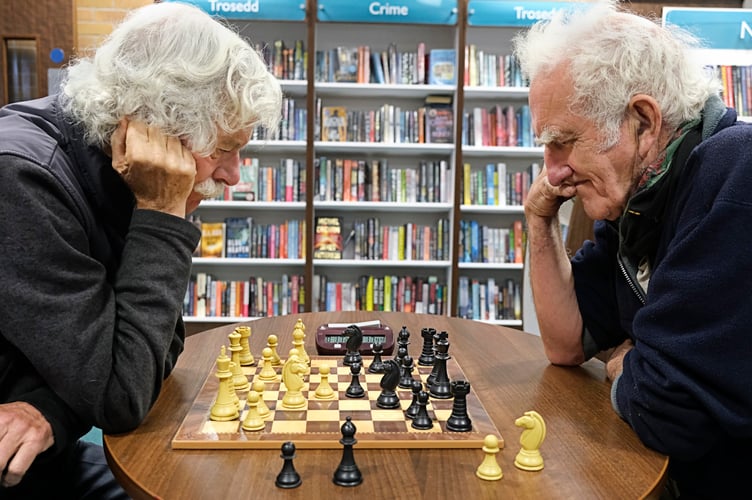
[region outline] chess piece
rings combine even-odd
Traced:
[[[409,389],[412,387],[413,378],[414,362],[411,356],[407,355],[402,359],[401,374],[400,380],[398,384],[400,388]]]
[[[451,393],[450,380],[448,376],[446,364],[451,357],[448,353],[449,343],[446,332],[441,332],[439,339],[436,343],[436,349],[434,365],[435,371],[435,375],[429,389],[430,396],[439,399],[449,399],[452,397]]]
[[[464,380],[455,380],[450,383],[452,395],[454,398],[451,414],[446,423],[447,430],[457,432],[470,432],[472,429],[472,422],[467,412],[467,395],[470,391],[470,383]]]
[[[346,345],[346,353],[343,361],[344,365],[349,366],[355,363],[362,363],[362,358],[359,350],[362,344],[363,336],[361,329],[355,324],[349,326],[343,331],[343,335],[348,338]]]
[[[362,475],[354,460],[353,447],[357,442],[354,436],[356,432],[356,428],[352,421],[350,416],[346,416],[346,422],[341,426],[342,438],[339,442],[344,446],[342,458],[333,476],[333,481],[336,485],[348,487],[360,485],[362,481]]]
[[[275,486],[282,488],[289,489],[298,487],[302,482],[301,478],[295,469],[293,464],[293,460],[295,457],[295,447],[294,443],[288,441],[282,444],[280,457],[283,458],[284,462],[283,466],[275,481]]]
[[[277,350],[278,344],[278,337],[272,334],[267,337],[267,347],[271,349],[272,357],[272,366],[281,366],[283,363],[279,355]]]
[[[319,369],[320,378],[320,382],[314,394],[315,399],[329,400],[335,398],[335,393],[330,385],[329,380],[330,369],[329,365],[322,365]]]
[[[241,366],[252,366],[255,364],[255,360],[250,348],[250,344],[251,330],[250,326],[238,326],[236,330],[240,335],[240,344],[242,348],[239,355]]]
[[[267,382],[276,382],[278,379],[277,373],[274,368],[272,364],[273,356],[272,351],[268,346],[262,350],[262,357],[263,363],[261,371],[257,374],[257,379]]]
[[[351,398],[361,398],[365,396],[365,391],[361,385],[359,380],[359,376],[361,368],[361,364],[359,362],[355,362],[350,366],[351,376],[351,382],[346,391],[345,396]]]
[[[368,369],[368,373],[376,373],[376,374],[384,372],[384,362],[382,361],[383,347],[383,343],[378,342],[373,345],[372,351],[374,355],[373,359]]]
[[[418,394],[418,409],[411,423],[411,427],[421,430],[427,430],[433,428],[433,422],[428,414],[427,407],[429,398],[429,394],[425,391],[421,390]]]
[[[288,359],[285,363],[282,370],[282,381],[285,387],[285,393],[282,399],[282,409],[301,409],[306,407],[306,400],[302,393],[302,389],[304,385],[303,376],[307,371],[308,367],[299,357],[296,349],[291,349],[289,355]]]
[[[543,469],[544,465],[542,456],[539,450],[539,448],[546,436],[546,428],[545,423],[541,416],[535,411],[528,411],[522,416],[515,420],[515,425],[525,429],[522,433],[520,440],[522,446],[515,458],[514,465],[522,470],[533,471],[537,471]]]
[[[422,366],[433,366],[434,362],[434,341],[433,336],[436,329],[426,328],[421,329],[421,336],[423,340],[423,345],[421,353],[417,363]]]
[[[231,362],[230,366],[233,374],[233,384],[236,391],[244,392],[248,390],[250,386],[248,379],[241,369],[240,354],[243,348],[240,343],[241,339],[241,333],[235,330],[229,334],[231,357]]]
[[[398,347],[404,347],[407,352],[408,346],[410,344],[409,340],[410,336],[410,333],[406,326],[403,325],[397,337],[397,343]]]
[[[293,330],[292,337],[293,335],[293,346],[297,350],[300,357],[303,362],[310,366],[310,356],[306,353],[304,345],[305,345],[305,335],[304,330],[296,326]]]
[[[483,449],[485,456],[482,462],[476,470],[476,476],[484,480],[492,481],[493,480],[500,480],[503,476],[502,471],[496,459],[496,455],[499,451],[499,442],[497,437],[489,433],[484,439],[483,444]]]
[[[258,411],[259,396],[257,392],[253,391],[248,391],[247,400],[248,410],[242,424],[242,428],[247,431],[259,431],[265,429],[265,424],[264,420],[260,415]]]
[[[433,343],[432,350],[434,354],[434,362],[432,370],[426,380],[426,385],[430,388],[434,381],[439,368],[435,362],[436,344],[438,342],[440,334],[433,330]]]
[[[412,400],[411,404],[405,411],[405,416],[410,419],[414,419],[417,414],[419,409],[418,398],[419,393],[423,390],[423,384],[418,380],[414,379],[412,383]]]
[[[252,386],[253,391],[257,392],[258,398],[258,404],[257,408],[259,415],[262,419],[266,419],[271,416],[271,412],[265,401],[264,402],[263,394],[265,390],[265,383],[260,380],[256,380]]]
[[[384,374],[381,379],[380,384],[382,390],[377,399],[376,403],[379,408],[388,409],[400,408],[400,400],[395,390],[399,382],[400,374],[400,368],[396,360],[391,359],[384,362]]]
[[[215,375],[219,380],[219,385],[218,394],[211,408],[210,415],[210,419],[214,421],[227,421],[235,419],[239,417],[238,406],[235,401],[236,396],[232,380],[232,373],[230,369],[231,360],[226,354],[226,347],[222,345],[219,355],[216,360],[217,371]]]
[[[396,353],[394,359],[399,365],[401,368],[403,359],[408,355],[407,347],[405,346],[398,346],[396,350]]]

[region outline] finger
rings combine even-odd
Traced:
[[[10,487],[17,485],[23,478],[37,455],[37,451],[29,451],[30,446],[22,446],[12,458],[7,467],[3,479],[3,486]]]

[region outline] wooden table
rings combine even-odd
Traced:
[[[595,359],[579,367],[556,367],[546,361],[540,338],[517,330],[454,318],[402,313],[370,312],[333,312],[266,318],[252,321],[251,351],[260,352],[269,333],[278,335],[281,345],[289,345],[294,322],[300,317],[307,326],[306,351],[315,353],[313,333],[320,323],[348,323],[379,319],[397,332],[404,325],[418,337],[422,326],[449,331],[451,342],[450,354],[458,361],[507,444],[497,457],[504,475],[500,481],[482,481],[474,475],[484,456],[481,449],[355,449],[355,457],[364,479],[362,484],[351,489],[333,485],[332,475],[342,455],[341,450],[298,450],[294,464],[302,479],[302,486],[292,490],[277,489],[274,481],[282,466],[279,450],[172,450],[172,439],[214,363],[219,349],[235,326],[231,324],[188,337],[185,350],[156,403],[141,426],[129,434],[104,436],[105,452],[117,478],[134,498],[194,499],[283,498],[381,498],[442,499],[447,498],[604,499],[658,497],[666,474],[667,458],[646,448],[610,407],[610,385],[605,379],[604,364]],[[520,429],[513,422],[528,410],[536,410],[546,421],[547,435],[541,449],[545,465],[541,472],[526,472],[512,465],[519,448]]]

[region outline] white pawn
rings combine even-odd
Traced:
[[[262,350],[262,354],[263,364],[262,368],[258,375],[258,380],[272,382],[278,381],[278,377],[276,372],[272,365],[272,361],[273,357],[271,349],[267,347]]]
[[[249,408],[242,424],[242,429],[249,431],[258,431],[265,428],[265,423],[259,414],[258,409],[259,395],[254,391],[249,391],[247,399],[247,404]]]
[[[497,437],[489,433],[484,439],[483,451],[486,453],[483,461],[477,469],[476,472],[477,477],[487,481],[500,480],[503,476],[502,471],[496,459],[496,455],[499,451],[499,442]]]
[[[278,337],[272,334],[267,337],[267,345],[270,350],[271,348],[272,360],[272,366],[279,366],[283,364],[283,363],[279,355],[277,350],[278,342]]]
[[[267,419],[271,415],[271,411],[265,402],[263,398],[263,394],[265,389],[265,384],[262,380],[257,380],[253,383],[252,388],[258,395],[258,404],[257,408],[259,415],[262,419]]]
[[[319,370],[320,376],[320,382],[314,394],[315,399],[320,399],[327,400],[335,398],[335,394],[329,382],[330,367],[327,365],[322,365]]]

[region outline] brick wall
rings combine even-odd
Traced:
[[[152,3],[153,0],[74,0],[76,20],[75,43],[75,51],[77,55],[88,55],[92,49],[99,45],[102,41],[122,19],[129,10]]]

